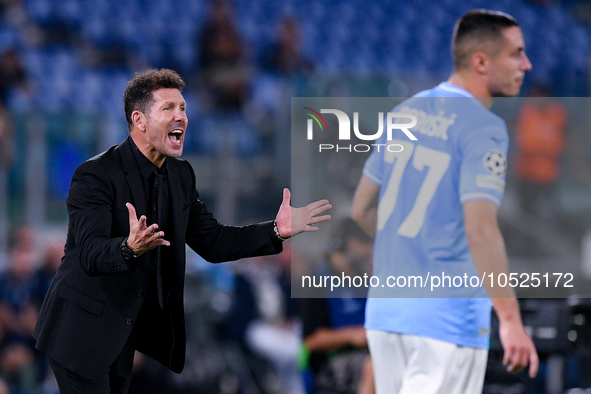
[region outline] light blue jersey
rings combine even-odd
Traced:
[[[396,154],[385,148],[374,149],[363,170],[365,176],[380,187],[377,230],[374,255],[374,274],[383,283],[391,276],[404,276],[419,275],[425,280],[431,275],[461,276],[465,279],[478,276],[469,248],[465,232],[462,203],[471,200],[488,200],[499,206],[504,194],[506,162],[509,140],[505,122],[486,108],[466,90],[445,82],[432,89],[420,93],[397,106],[392,112],[416,115],[418,122],[411,130],[418,140],[412,141],[401,132],[396,141],[387,141],[384,134],[378,144],[398,144],[404,148]],[[394,298],[384,298],[384,288],[371,288],[368,296],[365,327],[370,329],[425,336],[475,348],[488,348],[491,304],[484,287],[463,286],[456,288],[450,288],[451,293],[431,293],[440,298],[413,298],[412,289],[408,288]],[[421,290],[421,297],[430,295],[427,287]]]

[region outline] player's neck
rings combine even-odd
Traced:
[[[476,79],[458,72],[454,72],[447,81],[448,83],[462,88],[469,92],[477,98],[486,108],[490,108],[492,105],[492,98],[490,92],[485,84],[480,81]]]

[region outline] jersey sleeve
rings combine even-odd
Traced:
[[[509,137],[504,122],[500,121],[484,127],[480,126],[468,131],[462,135],[463,139],[460,143],[461,165],[460,163],[459,198],[462,203],[472,200],[489,200],[499,207],[504,194],[507,165],[507,156],[509,145]]]

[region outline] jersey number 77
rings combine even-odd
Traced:
[[[419,190],[413,206],[409,213],[397,230],[398,235],[415,238],[423,225],[428,206],[431,201],[440,182],[449,166],[451,158],[449,154],[406,141],[393,140],[390,142],[404,146],[402,150],[395,153],[385,150],[384,159],[386,163],[394,163],[387,186],[378,206],[377,229],[382,230],[395,208],[402,178],[409,162],[412,157],[412,166],[419,171],[427,171]]]

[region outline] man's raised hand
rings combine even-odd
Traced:
[[[164,232],[162,231],[156,231],[158,228],[158,224],[146,225],[147,219],[145,215],[142,215],[138,220],[136,211],[134,207],[131,203],[126,203],[126,206],[129,212],[129,223],[130,231],[127,242],[128,247],[138,256],[149,250],[153,249],[158,246],[170,246],[170,242],[164,239],[163,240]]]
[[[302,232],[313,232],[318,230],[317,224],[331,219],[331,215],[326,215],[318,216],[333,207],[328,200],[320,200],[309,204],[305,207],[299,208],[294,208],[290,206],[290,202],[291,194],[289,188],[283,189],[283,200],[276,217],[278,231],[282,238],[290,238]]]

